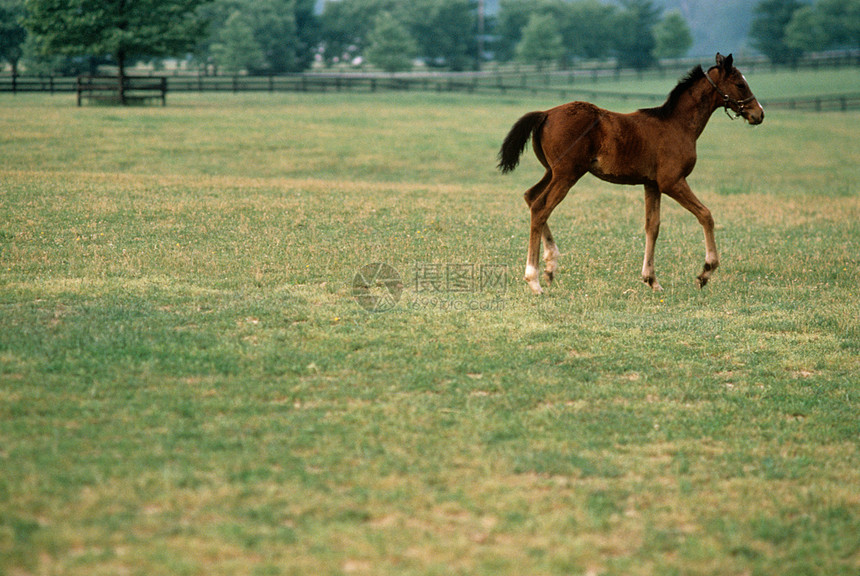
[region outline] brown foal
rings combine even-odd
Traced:
[[[696,216],[705,231],[705,264],[697,280],[699,286],[704,287],[719,264],[712,214],[693,193],[686,181],[696,162],[696,142],[714,111],[721,107],[753,125],[762,124],[764,113],[743,76],[733,65],[732,55],[725,57],[717,53],[715,66],[705,72],[699,65],[679,82],[662,106],[624,114],[605,110],[587,102],[573,102],[545,111],[527,113],[517,121],[505,139],[499,154],[499,168],[505,173],[514,170],[530,137],[536,156],[546,170],[542,179],[523,194],[532,214],[525,279],[534,293],[543,292],[537,275],[541,238],[544,244],[545,280],[551,283],[558,264],[559,251],[547,224],[548,217],[575,184],[586,172],[611,183],[645,186],[645,251],[641,279],[655,290],[661,290],[654,268],[654,252],[660,224],[660,202],[663,194],[671,197]]]

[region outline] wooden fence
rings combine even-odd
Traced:
[[[98,101],[122,104],[139,103],[154,99],[161,100],[162,107],[166,105],[167,83],[166,77],[150,76],[141,77],[135,76],[124,76],[121,88],[118,76],[79,76],[76,83],[77,105],[81,106],[84,99],[91,101]]]
[[[667,95],[620,92],[611,90],[613,81],[626,77],[652,78],[676,76],[682,72],[675,68],[641,72],[607,69],[539,71],[535,69],[524,68],[475,73],[379,75],[373,74],[304,74],[260,77],[254,76],[203,76],[181,75],[168,76],[154,75],[149,77],[170,93],[209,92],[231,93],[250,92],[366,93],[400,91],[443,92],[479,94],[548,95],[560,100],[609,98],[659,104]],[[0,75],[0,93],[77,93],[79,85],[79,77],[35,76],[20,76]],[[840,94],[827,94],[811,97],[776,99],[761,102],[768,108],[818,111],[843,111],[860,109],[860,92]]]
[[[763,102],[762,105],[770,109],[806,110],[819,112],[830,111],[843,111],[856,110],[860,109],[860,93],[852,93],[848,94],[826,95],[809,98],[793,98],[776,100]]]

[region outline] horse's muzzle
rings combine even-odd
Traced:
[[[744,110],[744,117],[750,125],[755,126],[760,124],[763,122],[765,114],[763,109],[760,105],[756,103],[756,107],[752,109],[748,110]]]

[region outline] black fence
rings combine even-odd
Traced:
[[[142,102],[149,100],[156,99],[161,101],[162,106],[166,106],[167,82],[166,76],[124,76],[120,85],[119,76],[79,76],[76,83],[77,105],[81,106],[84,100],[124,104]]]
[[[763,106],[772,109],[804,110],[821,112],[828,111],[844,111],[860,109],[860,93],[827,95],[804,99],[796,98],[768,101],[762,102]]]
[[[531,66],[506,66],[487,71],[468,73],[419,73],[397,74],[343,73],[313,73],[271,76],[212,76],[185,74],[154,74],[135,78],[159,82],[166,93],[233,93],[254,92],[363,93],[408,91],[508,95],[551,95],[559,100],[608,98],[659,103],[665,99],[665,94],[649,94],[612,91],[612,84],[623,79],[678,77],[699,61],[675,61],[658,69],[639,71],[603,67],[581,68],[567,70],[541,69]],[[0,74],[0,93],[77,93],[79,88],[80,77],[40,76],[13,76]],[[766,101],[762,104],[772,108],[820,111],[860,109],[860,92]],[[832,69],[860,67],[860,54],[851,54],[835,58],[817,58],[804,61],[788,69]],[[765,61],[744,61],[744,72],[774,70],[775,66]]]

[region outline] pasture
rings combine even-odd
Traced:
[[[515,174],[501,176],[494,157],[507,130],[522,113],[560,103],[547,97],[392,94],[367,95],[170,95],[167,107],[75,107],[73,96],[2,97],[0,106],[0,575],[552,574],[567,575],[856,575],[860,567],[858,383],[860,379],[860,141],[860,113],[771,112],[757,129],[715,113],[699,144],[699,162],[688,182],[715,216],[722,264],[704,291],[694,283],[703,259],[702,229],[692,216],[666,198],[656,260],[664,292],[655,294],[639,280],[644,237],[642,188],[613,186],[586,176],[550,219],[562,254],[555,284],[537,298],[522,281],[529,216],[521,195],[543,173],[529,151]],[[761,101],[832,80],[857,90],[860,74],[846,71],[747,76]],[[377,262],[389,265],[402,281],[402,292],[382,283],[356,299],[353,280],[365,266]],[[599,105],[629,111],[642,103],[598,101]],[[668,78],[646,91],[669,92],[675,81]]]

